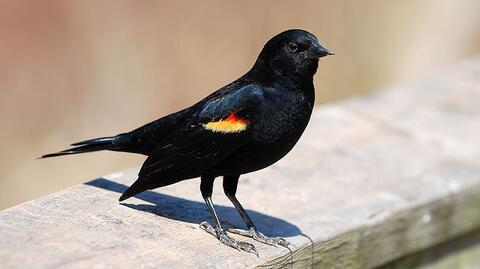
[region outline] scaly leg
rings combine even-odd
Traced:
[[[209,209],[215,224],[215,229],[209,223],[205,221],[200,224],[201,228],[214,236],[221,242],[226,245],[236,249],[240,251],[241,250],[252,253],[256,254],[258,256],[256,249],[253,245],[247,242],[238,241],[230,237],[221,226],[219,219],[215,210],[211,196],[212,196],[213,184],[215,177],[207,176],[201,176],[201,183],[200,187],[202,195]]]
[[[241,230],[234,228],[229,228],[228,231],[233,233],[252,238],[255,240],[266,244],[275,246],[280,245],[288,248],[289,243],[285,239],[277,237],[268,237],[261,233],[257,231],[252,221],[246,212],[243,207],[237,199],[235,195],[237,190],[239,175],[235,176],[224,176],[223,186],[225,194],[231,201],[237,210],[247,227],[247,230]]]

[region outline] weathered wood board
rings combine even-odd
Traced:
[[[141,194],[118,204],[120,193],[135,180],[137,169],[117,173],[0,211],[0,259],[2,268],[53,268],[57,267],[80,268],[222,268],[265,267],[372,268],[479,229],[480,225],[480,57],[458,65],[437,76],[391,88],[380,92],[317,108],[309,127],[297,146],[287,157],[268,169],[243,176],[239,185],[238,197],[260,229],[267,235],[284,237],[293,244],[291,250],[267,246],[245,238],[256,245],[260,257],[226,247],[198,227],[198,222],[211,219],[199,191],[199,180],[195,179]],[[220,217],[225,222],[241,226],[240,218],[223,194],[219,178],[214,195]]]

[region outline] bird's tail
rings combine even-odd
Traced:
[[[105,150],[113,150],[117,147],[114,145],[114,141],[118,137],[115,136],[111,137],[104,137],[87,140],[71,144],[72,147],[68,149],[54,153],[47,154],[40,157],[41,158],[46,158],[67,155],[76,154],[90,152]]]

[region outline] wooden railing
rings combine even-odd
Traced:
[[[255,244],[260,256],[237,251],[225,246],[199,228],[199,222],[211,219],[199,193],[199,181],[195,179],[141,194],[118,204],[118,196],[135,180],[137,170],[126,171],[107,176],[4,210],[0,212],[0,259],[2,268],[52,268],[56,267],[113,268],[241,268],[245,267],[332,268],[461,268],[478,268],[480,251],[480,57],[457,65],[436,76],[334,104],[318,107],[304,136],[288,156],[270,168],[243,176],[240,182],[238,196],[261,231],[267,235],[285,237],[292,245],[290,249],[273,247],[244,239]],[[241,220],[222,192],[218,181],[214,196],[221,219],[241,227]]]

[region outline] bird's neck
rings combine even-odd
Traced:
[[[259,59],[247,74],[245,74],[244,78],[264,84],[266,86],[273,86],[280,85],[284,88],[289,89],[293,91],[302,91],[313,104],[315,97],[315,93],[313,81],[313,76],[315,73],[318,65],[312,66],[310,72],[290,72],[277,68],[272,67],[271,65],[266,62]]]

